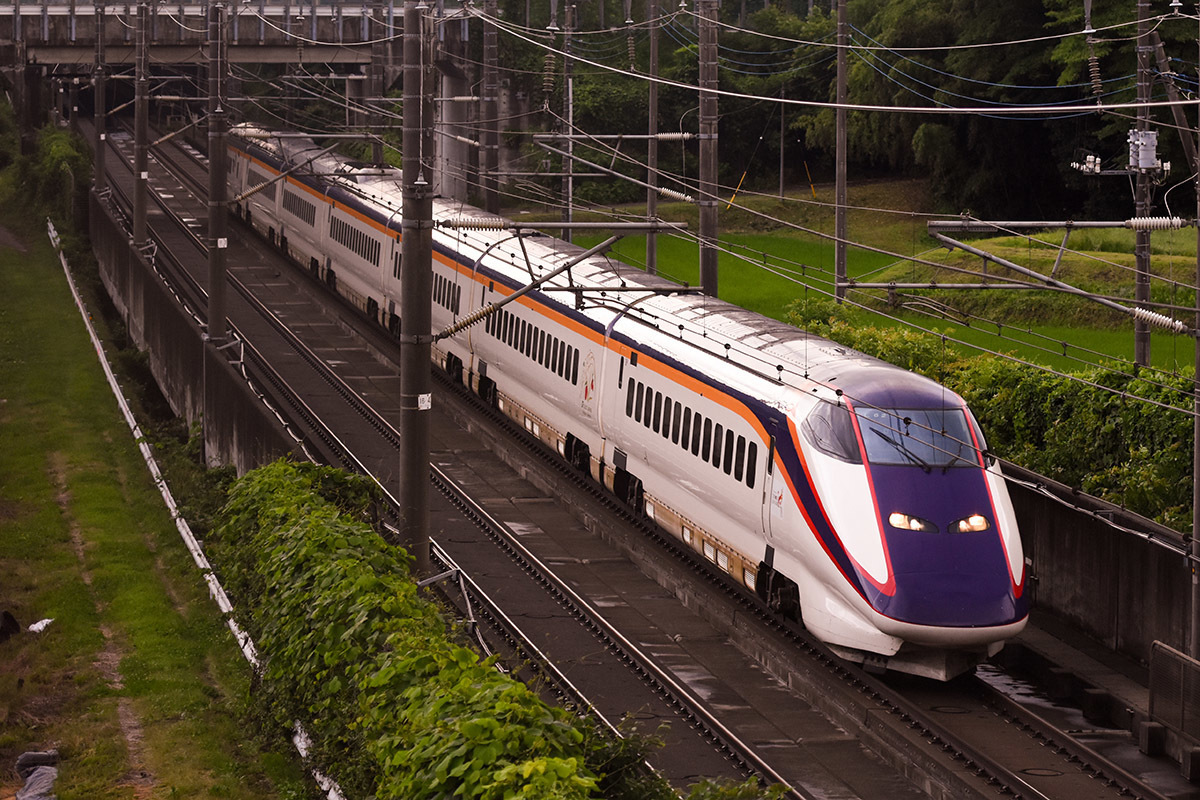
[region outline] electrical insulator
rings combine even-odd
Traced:
[[[496,218],[454,218],[437,221],[437,226],[443,228],[452,228],[462,230],[504,230],[513,224],[507,220]]]
[[[1151,325],[1156,325],[1160,327],[1172,330],[1178,333],[1183,333],[1188,330],[1188,326],[1184,323],[1173,319],[1163,314],[1145,309],[1136,307],[1131,309],[1132,315],[1137,319]]]
[[[1158,230],[1179,229],[1184,227],[1184,220],[1179,217],[1163,217],[1158,217],[1133,218],[1126,220],[1125,224],[1127,228],[1134,230],[1147,231]]]
[[[666,198],[689,203],[694,202],[694,198],[690,195],[686,194],[664,187],[660,187],[658,191],[660,195]]]

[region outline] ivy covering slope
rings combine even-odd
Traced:
[[[458,798],[486,800],[673,800],[679,795],[660,777],[641,770],[649,740],[636,734],[617,740],[582,718],[548,705],[523,684],[497,672],[493,663],[456,642],[434,605],[420,597],[408,571],[408,553],[378,537],[371,525],[377,496],[373,482],[327,467],[280,461],[247,474],[234,485],[208,545],[264,663],[258,702],[271,723],[289,730],[301,720],[313,740],[312,758],[332,771],[349,796],[393,800]],[[776,800],[784,787],[760,788],[752,778],[741,784],[703,781],[689,788],[688,800]]]
[[[1121,370],[1096,367],[1062,376],[1005,358],[983,355],[964,358],[945,346],[939,336],[902,329],[888,329],[856,324],[828,300],[794,302],[788,315],[791,323],[860,351],[930,377],[961,395],[977,417],[993,453],[1061,482],[1117,504],[1182,532],[1190,531],[1192,508],[1192,418],[1186,413],[1177,413],[1139,400],[1179,407],[1192,388],[1192,376],[1153,374],[1153,382],[1129,376]]]
[[[371,485],[366,480],[323,467],[277,462],[247,475],[234,486],[215,537],[215,553],[265,662],[261,699],[276,722],[287,729],[302,719],[314,741],[317,762],[336,765],[338,779],[352,796],[419,800],[423,798],[593,798],[598,778],[584,765],[582,730],[565,711],[547,706],[525,686],[500,674],[493,666],[447,636],[445,624],[431,604],[417,597],[415,584],[409,578],[406,552],[383,541],[365,521],[374,501]]]

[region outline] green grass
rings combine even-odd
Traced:
[[[886,327],[909,324],[936,329],[966,343],[955,351],[968,356],[984,350],[1003,352],[1059,369],[1077,369],[1104,360],[1133,361],[1133,319],[1096,303],[1060,293],[1037,291],[908,291],[974,316],[967,325],[957,323],[954,315],[944,317],[887,307],[885,290],[852,291],[850,298],[883,312],[859,314],[862,323]],[[830,240],[778,226],[768,232],[762,215],[779,217],[824,233],[834,230],[832,209],[808,203],[803,194],[786,202],[767,197],[738,198],[760,214],[721,207],[722,251],[719,257],[719,294],[724,300],[777,319],[785,319],[788,304],[810,293],[827,296],[832,290],[834,250]],[[942,248],[925,233],[925,216],[851,210],[848,216],[848,238],[904,256],[898,259],[861,248],[848,248],[848,276],[869,282],[977,282],[976,278],[916,263],[907,257],[978,270],[980,258]],[[1126,298],[1133,296],[1134,232],[1122,229],[1083,229],[1072,233],[1063,258],[1055,276],[1086,291]],[[1195,295],[1178,284],[1193,283],[1196,275],[1196,231],[1154,231],[1152,244],[1153,300],[1183,306],[1194,305]],[[1019,236],[973,239],[972,244],[1008,260],[1047,275],[1054,269],[1063,232],[1038,232],[1039,245]],[[883,181],[851,186],[849,204],[873,208],[921,208],[927,193],[919,181]],[[665,276],[695,286],[698,282],[698,247],[693,238],[659,236],[658,271]],[[1188,337],[1153,329],[1151,343],[1151,366],[1170,372],[1192,368],[1194,345]],[[645,236],[629,236],[611,250],[612,257],[641,268],[645,262]],[[697,222],[693,209],[678,203],[659,207],[663,218],[687,223],[694,234]],[[601,237],[576,235],[576,242],[587,247],[600,241]],[[831,202],[831,187],[816,187],[819,201]],[[1192,314],[1174,310],[1174,317],[1190,324]],[[991,276],[1007,272],[990,264]]]
[[[150,796],[254,798],[304,795],[303,775],[291,760],[263,752],[243,714],[250,695],[250,674],[179,537],[110,394],[56,259],[39,224],[15,218],[10,211],[1,222],[25,239],[28,254],[0,247],[0,501],[0,608],[10,610],[24,626],[45,616],[55,620],[42,635],[23,633],[0,645],[0,763],[10,764],[21,751],[57,747],[63,757],[56,789],[60,797],[127,798],[135,796],[130,749],[118,718],[118,704],[127,703],[140,727],[141,766],[151,777]],[[106,652],[119,668],[120,684],[105,665]],[[73,528],[82,542],[80,559],[72,542]]]

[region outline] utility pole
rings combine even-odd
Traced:
[[[566,148],[569,157],[564,159],[562,185],[562,189],[566,201],[561,214],[563,222],[573,222],[573,191],[574,187],[573,174],[574,131],[573,96],[573,60],[571,56],[571,42],[575,19],[576,6],[574,0],[568,0],[565,7],[564,42],[564,116],[566,120],[566,131],[567,137]],[[563,239],[568,242],[572,242],[572,229],[564,228],[561,233]]]
[[[367,28],[372,41],[371,52],[369,91],[370,99],[366,101],[371,109],[369,116],[369,129],[372,136],[372,162],[376,165],[382,165],[384,161],[384,150],[381,136],[382,120],[380,109],[383,103],[384,85],[385,29],[382,17],[383,12],[381,0],[375,0],[371,8],[370,19],[371,25]]]
[[[846,250],[847,176],[847,46],[848,42],[846,12],[846,0],[837,0],[836,120],[835,213],[835,298],[839,304],[845,299],[847,276]]]
[[[658,86],[657,82],[659,62],[658,42],[659,32],[658,18],[659,14],[658,0],[648,0],[649,42],[649,67],[648,103],[649,135],[647,151],[647,217],[651,222],[657,218],[658,185]],[[652,230],[647,232],[646,248],[646,270],[648,274],[657,274],[657,234]]]
[[[106,87],[107,81],[105,55],[105,43],[104,6],[102,2],[94,6],[94,19],[96,34],[96,49],[94,75],[94,190],[98,194],[106,189]]]
[[[778,195],[780,200],[783,200],[785,195],[785,145],[786,127],[785,122],[786,104],[782,102],[784,99],[784,91],[781,86],[780,93],[780,108],[779,173],[779,184]]]
[[[699,73],[700,97],[699,120],[699,241],[699,268],[701,289],[704,294],[714,297],[718,295],[718,218],[716,185],[717,173],[717,138],[718,126],[716,89],[718,84],[717,71],[717,0],[696,0],[699,23]]]
[[[484,0],[485,17],[490,21],[485,24],[483,34],[482,160],[482,181],[484,192],[484,205],[486,212],[499,214],[498,183],[499,149],[498,124],[498,95],[499,91],[498,70],[498,36],[495,25],[490,20],[495,20],[498,10],[497,0]]]
[[[147,244],[148,143],[148,49],[147,38],[149,23],[149,5],[143,0],[139,3],[136,27],[135,81],[135,161],[134,166],[135,180],[133,234],[134,246],[140,248]]]
[[[1153,47],[1150,39],[1149,12],[1149,0],[1137,0],[1138,31],[1137,44],[1137,100],[1139,104],[1136,127],[1139,153],[1146,145],[1146,139],[1149,132],[1149,109],[1147,105],[1151,98],[1151,58]],[[1135,245],[1136,276],[1135,281],[1135,302],[1144,309],[1150,298],[1150,229],[1140,229],[1136,232]],[[1150,207],[1151,176],[1148,168],[1139,163],[1131,163],[1130,168],[1135,170],[1135,217],[1144,218],[1149,217]],[[1134,319],[1135,363],[1139,366],[1148,366],[1150,362],[1150,332],[1148,323],[1139,319]]]
[[[422,161],[427,107],[423,95],[424,41],[421,11],[416,0],[405,0],[403,34],[402,227],[402,272],[400,358],[400,419],[399,490],[401,542],[414,559],[413,571],[416,577],[426,577],[430,571],[429,510],[429,419],[432,402],[431,386],[432,218],[432,196]]]
[[[227,276],[226,250],[227,246],[227,153],[226,112],[222,100],[222,91],[226,69],[223,36],[225,24],[225,5],[217,1],[209,6],[208,33],[208,149],[209,171],[208,223],[208,340],[218,345],[225,341],[227,326],[226,294]]]
[[[1191,621],[1188,653],[1193,658],[1200,658],[1200,573],[1196,567],[1200,557],[1200,223],[1197,227],[1196,304],[1194,327],[1198,333],[1194,337],[1193,418],[1193,526],[1189,548],[1192,585],[1191,590]],[[1195,165],[1198,171],[1196,181],[1197,220],[1200,220],[1200,94],[1197,98],[1197,141]]]

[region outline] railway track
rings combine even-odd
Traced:
[[[734,588],[726,577],[658,531],[529,437],[516,425],[466,392],[445,395],[485,425],[520,447],[506,446],[508,458],[528,470],[531,461],[553,497],[570,491],[581,516],[602,522],[592,524],[644,568],[659,574],[702,576],[688,587],[670,586],[712,616],[735,620],[726,629],[741,648],[756,650],[759,662],[809,702],[892,761],[932,796],[999,795],[1019,797],[1137,796],[1162,798],[1163,794],[1066,732],[1058,729],[1024,707],[998,699],[982,681],[966,692],[962,681],[945,688],[918,681],[884,682],[840,661],[800,629],[779,623],[756,599]],[[756,756],[735,730],[720,731],[719,719],[706,736],[726,758],[742,762],[740,769],[780,779],[785,773]],[[394,448],[398,442],[386,421],[360,399],[359,393],[325,366],[323,380],[342,384],[335,391]],[[604,617],[571,590],[556,597],[555,604],[575,606],[581,619],[589,614],[598,628],[608,627]],[[566,584],[532,551],[519,557],[547,582]],[[703,724],[705,703],[683,691],[667,702],[701,709],[685,725]],[[358,333],[382,353],[390,346],[385,335],[364,323]],[[506,525],[492,525],[491,537],[506,538],[517,552],[527,549]],[[626,647],[623,658],[643,671],[657,659]],[[297,398],[293,411],[321,428],[318,415]],[[567,703],[589,704],[577,687],[555,690],[577,695]],[[526,646],[539,653],[531,637],[504,633]],[[254,291],[238,282],[238,292],[252,304]],[[331,433],[322,446],[347,449]],[[472,605],[487,605],[486,592],[478,591]],[[268,311],[282,337],[288,326]],[[467,492],[459,492],[454,503],[473,504]],[[313,368],[322,370],[323,360],[309,350]],[[659,542],[651,554],[642,543],[648,538]],[[592,634],[620,642],[621,634],[597,633]],[[337,457],[344,464],[355,459],[347,451]],[[354,314],[341,307],[344,320],[354,321]],[[488,616],[504,617],[498,610]]]
[[[757,775],[768,783],[785,783],[784,778],[710,711],[692,692],[657,665],[652,657],[618,631],[521,543],[517,535],[480,505],[436,465],[431,465],[432,481],[438,492],[512,559],[609,652],[615,670],[622,665],[673,711],[679,729],[696,731],[716,753],[715,760],[733,764],[733,771],[724,771],[726,777]],[[399,435],[388,421],[363,402],[359,394],[300,339],[235,275],[230,276],[231,285],[252,309],[360,418],[394,451],[399,445]],[[475,610],[486,610],[494,629],[501,632],[523,659],[536,660],[539,674],[552,680],[555,694],[568,705],[589,710],[614,732],[618,730],[617,722],[609,719],[540,651],[536,643],[503,613],[499,605],[479,584],[465,578],[457,584]],[[296,390],[270,368],[265,357],[233,323],[232,328],[243,349],[241,359],[269,382],[272,395],[286,403],[289,416],[300,418],[305,429],[318,437],[321,451],[332,454],[341,466],[371,475],[373,470],[363,463]],[[204,293],[197,280],[166,253],[158,253],[157,260],[171,265],[166,271],[183,284],[177,294],[193,305],[202,305]],[[174,217],[177,229],[189,235],[197,249],[202,245],[198,232],[181,217]],[[443,565],[456,566],[446,549],[434,541],[434,551]],[[393,514],[398,505],[388,493],[388,500]],[[798,798],[811,796],[794,790],[789,796]],[[158,163],[165,165],[163,154],[157,154]]]

